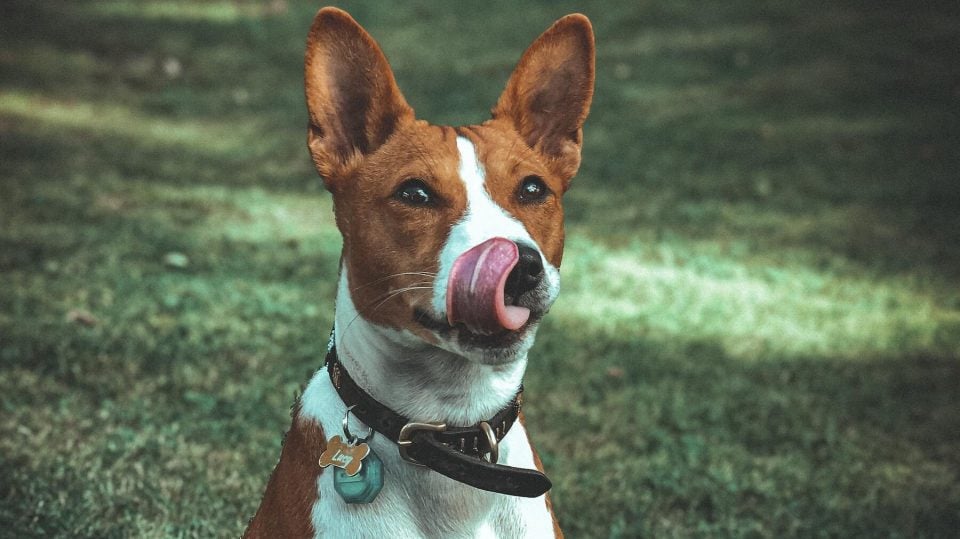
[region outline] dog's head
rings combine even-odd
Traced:
[[[583,124],[591,102],[594,78],[594,49],[592,29],[586,16],[572,14],[559,20],[527,48],[486,123],[455,128],[418,121],[397,86],[389,64],[375,41],[345,11],[324,7],[315,18],[307,41],[305,77],[309,122],[308,145],[315,164],[333,198],[337,224],[344,238],[342,266],[353,307],[369,323],[407,333],[431,344],[483,363],[506,362],[529,349],[539,320],[557,297],[564,238],[562,198],[579,166]]]

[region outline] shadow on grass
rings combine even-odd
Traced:
[[[871,536],[949,536],[960,523],[960,457],[960,365],[953,357],[785,358],[774,361],[743,362],[728,358],[720,345],[701,341],[649,341],[626,336],[621,340],[596,339],[581,330],[552,328],[539,342],[530,366],[528,423],[557,486],[554,499],[564,527],[570,535],[623,537],[701,534],[725,536],[804,536],[813,534]],[[600,532],[596,522],[573,518],[583,499],[592,499],[591,512],[614,516]],[[598,491],[617,493],[597,498]]]

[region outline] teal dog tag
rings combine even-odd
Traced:
[[[347,470],[339,467],[334,467],[334,490],[349,504],[364,504],[372,502],[378,495],[383,485],[383,463],[371,448],[362,460],[362,465],[357,473],[350,475]]]

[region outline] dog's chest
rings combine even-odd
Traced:
[[[544,497],[523,498],[483,491],[452,480],[426,468],[413,465],[402,460],[395,444],[376,434],[369,443],[384,464],[384,485],[376,499],[370,504],[346,504],[334,489],[332,472],[321,473],[317,479],[318,499],[312,510],[313,527],[318,537],[485,537],[546,537],[552,535],[552,518],[547,510]],[[345,406],[335,391],[325,370],[320,370],[312,379],[301,399],[301,418],[318,422],[329,437],[341,432]],[[501,463],[519,467],[534,468],[533,454],[522,425],[517,422],[501,443]]]

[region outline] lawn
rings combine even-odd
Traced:
[[[541,329],[525,382],[527,423],[555,486],[551,496],[568,537],[955,537],[960,527],[960,5],[955,2],[713,2],[653,0],[618,2],[344,3],[384,47],[407,99],[425,120],[460,125],[484,120],[524,47],[560,15],[581,10],[593,20],[598,41],[596,99],[585,132],[584,163],[566,199],[568,231],[561,298]],[[90,1],[17,0],[4,2],[0,21],[0,537],[223,537],[239,535],[255,509],[289,423],[289,406],[322,358],[331,322],[339,244],[330,201],[306,154],[302,74],[304,38],[318,4],[288,1]]]

